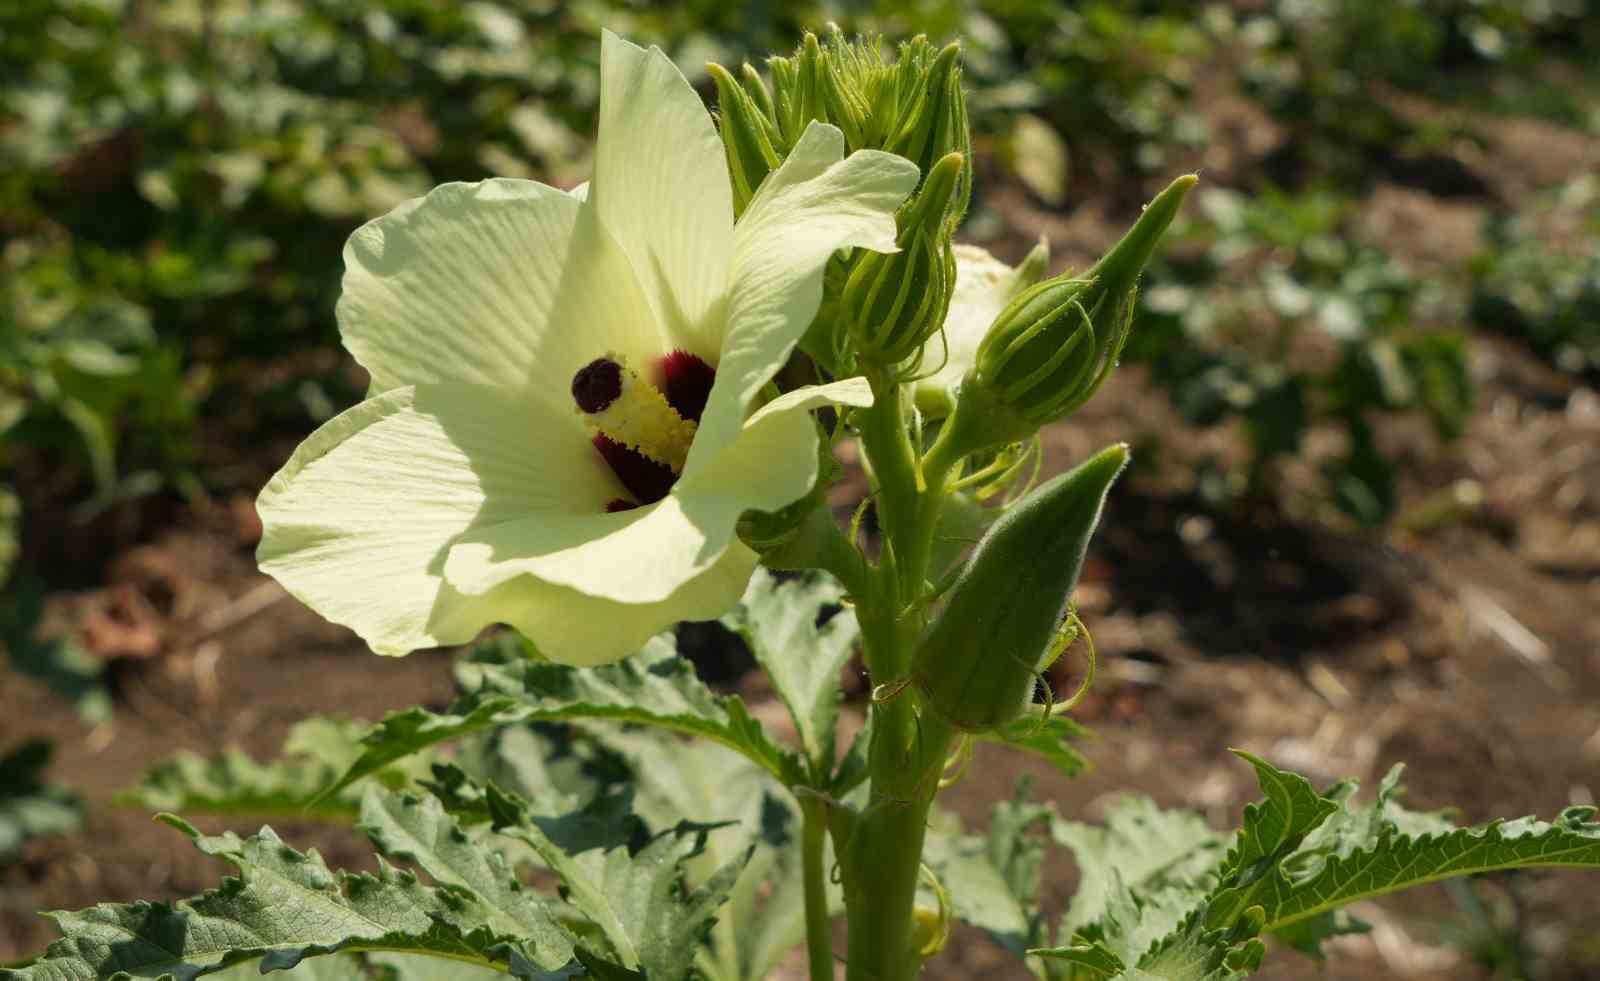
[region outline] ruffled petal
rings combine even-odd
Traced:
[[[716,380],[685,469],[684,480],[709,463],[740,433],[747,408],[783,364],[821,305],[823,269],[832,252],[848,247],[895,251],[895,210],[917,184],[917,166],[895,155],[862,150],[841,161],[845,143],[841,131],[827,124],[812,123],[780,168],[769,176],[736,226],[727,329],[722,344]]]
[[[519,414],[487,390],[408,386],[380,394],[337,416],[308,437],[262,492],[258,502],[264,533],[256,555],[261,568],[326,618],[354,629],[378,653],[396,655],[423,647],[466,642],[487,624],[508,619],[493,595],[463,595],[444,582],[443,565],[449,544],[478,523],[500,524],[532,509],[554,512],[596,507],[616,493],[616,482],[582,440],[544,438],[536,418]]]
[[[371,373],[373,393],[407,385],[453,384],[510,391],[581,430],[567,393],[573,372],[598,354],[611,349],[642,360],[661,352],[649,309],[624,256],[578,198],[532,181],[496,179],[473,184],[445,184],[361,227],[343,250],[346,269],[337,313],[346,346]]]
[[[523,574],[603,599],[634,603],[664,602],[723,561],[730,548],[743,548],[735,538],[736,523],[744,510],[776,510],[805,494],[817,478],[817,437],[808,410],[824,404],[870,405],[872,393],[863,378],[791,391],[753,415],[740,435],[712,465],[679,482],[668,497],[649,507],[613,514],[533,514],[496,525],[481,524],[465,533],[450,549],[443,571],[450,584],[465,593],[483,594]]]
[[[715,365],[733,237],[732,193],[722,144],[705,104],[672,62],[656,47],[647,51],[606,31],[602,38],[600,119],[594,173],[588,196],[605,228],[626,254],[654,312],[654,322],[662,332],[662,352],[681,346]]]

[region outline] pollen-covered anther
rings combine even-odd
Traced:
[[[572,391],[578,409],[597,433],[677,472],[682,472],[697,425],[680,415],[661,391],[638,376],[620,355],[609,353],[581,368],[574,377]]]

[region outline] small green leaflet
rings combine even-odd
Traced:
[[[525,842],[542,859],[561,882],[570,905],[600,929],[611,952],[629,969],[636,967],[651,981],[685,981],[690,975],[700,944],[712,927],[717,909],[723,904],[750,855],[748,849],[691,890],[684,883],[683,864],[703,850],[707,836],[715,826],[682,824],[653,838],[635,854],[623,846],[569,854],[558,847],[520,801],[503,794],[491,785],[486,792],[496,831]]]
[[[411,874],[381,863],[377,874],[332,872],[316,852],[300,853],[281,841],[269,827],[245,840],[232,833],[207,837],[174,816],[163,819],[188,835],[202,851],[229,861],[240,873],[216,889],[180,903],[104,904],[81,911],[50,914],[65,935],[34,963],[15,970],[0,969],[0,981],[84,981],[91,978],[166,977],[186,981],[244,961],[260,959],[264,971],[293,967],[306,957],[338,952],[382,950],[423,954],[497,968],[520,977],[543,981],[572,958],[573,948],[565,934],[550,940],[502,934],[489,927],[490,911],[469,892],[447,886],[429,887]]]
[[[1231,884],[1212,897],[1206,910],[1209,924],[1228,923],[1245,904],[1263,909],[1266,931],[1276,930],[1358,901],[1442,879],[1498,870],[1540,867],[1600,867],[1600,823],[1594,822],[1595,807],[1568,807],[1551,823],[1527,817],[1475,827],[1407,834],[1389,817],[1359,836],[1346,836],[1315,854],[1296,854],[1281,867],[1251,883]],[[1380,797],[1379,814],[1387,801]]]
[[[1088,730],[1064,715],[1053,714],[1041,723],[1035,715],[1026,716],[1002,730],[983,734],[980,738],[1039,756],[1065,776],[1075,776],[1088,768],[1088,762],[1068,745],[1069,741],[1089,736]],[[1042,712],[1043,706],[1035,706],[1036,712]]]
[[[617,663],[595,668],[580,668],[533,660],[524,641],[507,634],[481,645],[461,667],[462,681],[475,689],[442,714],[416,708],[389,715],[363,737],[364,752],[323,796],[335,794],[355,781],[405,757],[442,742],[487,729],[530,722],[599,719],[657,726],[716,741],[746,756],[785,783],[799,782],[805,774],[798,756],[772,742],[736,696],[718,696],[697,679],[690,661],[679,657],[671,634],[654,637],[638,654]]]
[[[757,569],[738,608],[723,618],[723,623],[743,638],[756,660],[763,666],[793,719],[815,783],[822,784],[834,765],[841,671],[850,657],[860,632],[854,611],[843,605],[845,590],[832,576],[814,570],[792,579],[779,579],[763,569]]]
[[[1256,863],[1278,861],[1299,846],[1306,836],[1340,808],[1339,802],[1319,795],[1306,779],[1296,774],[1278,770],[1259,758],[1241,751],[1237,754],[1255,768],[1265,801],[1245,806],[1243,823],[1235,842],[1220,870],[1221,876],[1246,872]]]

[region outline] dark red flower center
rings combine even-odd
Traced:
[[[591,414],[601,412],[621,395],[623,381],[622,366],[611,358],[602,357],[594,360],[579,370],[573,378],[571,389],[575,402],[583,412]]]
[[[634,376],[615,354],[597,358],[575,372],[570,389],[579,409],[591,418],[593,445],[631,497],[610,499],[605,505],[606,513],[616,513],[657,502],[667,496],[678,477],[678,471],[654,455],[682,464],[682,455],[665,454],[654,444],[658,433],[700,422],[715,379],[715,370],[700,357],[679,349],[662,358],[656,365],[657,387]],[[640,429],[640,420],[657,419],[653,410],[680,417],[662,428],[665,418]],[[690,426],[687,435],[678,434],[678,454],[682,454],[694,428]],[[644,389],[628,389],[633,393],[624,397],[624,386],[640,386]],[[654,399],[659,410],[649,409],[649,399]],[[649,456],[639,447],[652,451]]]
[[[685,419],[698,422],[701,418],[715,379],[715,370],[699,357],[686,351],[677,350],[664,357],[660,364],[663,392],[670,405]]]

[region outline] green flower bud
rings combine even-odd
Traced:
[[[956,218],[965,213],[972,186],[970,130],[961,78],[960,44],[951,43],[940,50],[920,36],[900,45],[895,62],[886,62],[877,38],[850,40],[835,26],[824,43],[808,33],[794,56],[770,58],[768,64],[773,82],[772,116],[779,132],[779,151],[791,149],[810,120],[821,120],[837,126],[844,132],[848,150],[879,149],[898,154],[916,163],[926,178],[938,161],[952,153],[961,153],[965,162],[957,187]]]
[[[1094,394],[1115,366],[1130,332],[1138,279],[1197,177],[1189,174],[1174,181],[1147,206],[1136,223],[1106,255],[1083,274],[1066,274],[1023,290],[1002,309],[979,345],[973,366],[962,381],[956,405],[941,436],[951,458],[1027,438],[1040,426],[1076,410]]]
[[[861,252],[856,258],[840,297],[840,312],[858,358],[883,367],[893,367],[915,356],[929,337],[941,328],[947,314],[955,279],[955,261],[951,241],[953,226],[950,213],[967,161],[953,152],[933,166],[920,190],[899,215],[898,253]]]
[[[961,78],[961,49],[958,43],[950,43],[929,59],[932,48],[924,38],[918,38],[902,47],[893,85],[893,129],[881,148],[912,160],[927,175],[934,164],[951,153],[960,153],[966,162],[957,185],[954,212],[957,221],[965,214],[970,198],[972,185],[970,129]]]
[[[945,721],[964,732],[984,732],[1002,728],[1020,718],[1028,709],[1037,680],[1057,652],[1055,639],[1109,489],[1128,460],[1127,446],[1119,444],[1109,447],[1071,471],[1046,482],[1004,513],[983,537],[952,589],[943,609],[924,634],[912,662],[911,681],[927,705]]]
[[[717,87],[720,129],[733,188],[735,216],[742,214],[766,176],[780,165],[782,158],[775,145],[779,138],[777,126],[750,91],[721,66],[713,63],[706,66]],[[747,83],[754,72],[745,65]],[[756,84],[764,94],[758,75],[754,77]]]
[[[807,126],[814,120],[830,122],[823,99],[826,69],[823,53],[815,35],[807,33],[797,54],[787,58],[774,56],[767,62],[773,79],[774,111],[785,151],[796,145]]]
[[[979,384],[989,387],[1015,414],[1037,426],[1079,408],[1098,389],[1116,363],[1130,331],[1138,278],[1197,177],[1190,175],[1177,179],[1151,203],[1119,243],[1083,275],[1059,277],[1026,290],[1004,308],[980,346],[974,370]]]

